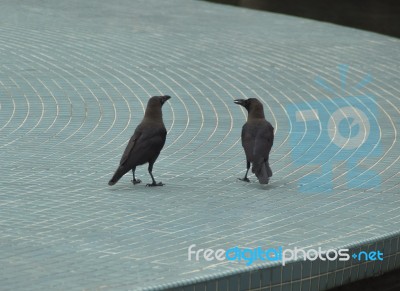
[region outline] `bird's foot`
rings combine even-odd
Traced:
[[[136,178],[132,180],[132,182],[134,185],[138,184],[142,182],[140,179],[136,179]]]
[[[246,182],[250,182],[250,180],[246,177],[242,178],[238,178],[238,180],[245,181]]]
[[[145,185],[148,187],[161,186],[162,186],[166,185],[161,182],[157,183],[154,182],[150,184]]]

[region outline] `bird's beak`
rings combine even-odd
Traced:
[[[163,104],[172,97],[169,96],[167,95],[163,96],[162,97],[162,102]]]
[[[235,102],[233,103],[243,106],[245,105],[245,101],[247,100],[243,99],[237,99],[233,101]]]

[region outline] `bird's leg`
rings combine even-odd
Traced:
[[[146,186],[152,187],[153,186],[161,186],[165,185],[161,182],[157,183],[154,178],[152,174],[152,171],[154,162],[150,162],[148,167],[148,171],[152,179],[152,184],[147,184]]]
[[[249,182],[251,181],[247,178],[248,172],[250,168],[250,162],[248,161],[246,161],[246,169],[247,167],[246,173],[244,177],[245,178],[238,178],[239,180],[247,182]]]
[[[136,179],[135,176],[135,171],[136,167],[133,167],[132,170],[133,178],[132,183],[135,185],[142,182],[141,181],[140,179]]]

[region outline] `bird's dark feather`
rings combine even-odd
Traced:
[[[109,182],[109,185],[113,185],[125,174],[131,170],[134,172],[135,167],[149,162],[149,172],[155,185],[155,182],[151,172],[152,167],[159,155],[165,143],[167,132],[163,121],[161,108],[163,103],[171,97],[167,96],[155,96],[149,100],[143,120],[137,127],[134,133],[130,139],[121,158],[119,166],[114,175]]]
[[[262,104],[257,99],[251,98],[246,100],[241,99],[236,101],[235,103],[243,106],[248,110],[248,119],[242,128],[241,138],[246,157],[247,162],[252,164],[252,171],[257,177],[261,184],[267,184],[272,175],[272,171],[269,165],[269,155],[273,145],[274,135],[274,127],[265,119]]]

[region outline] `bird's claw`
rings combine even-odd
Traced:
[[[246,177],[244,178],[239,178],[237,179],[245,182],[250,182],[250,180]]]
[[[162,186],[166,185],[161,182],[157,183],[153,183],[145,185],[148,187],[160,186]]]
[[[132,182],[134,185],[138,184],[142,182],[140,179],[133,179]]]

